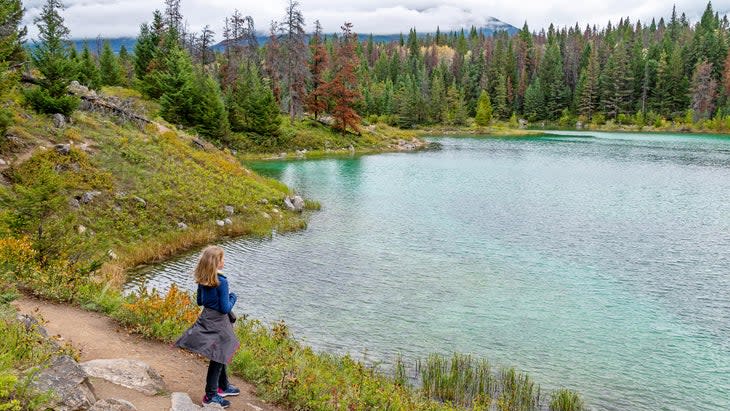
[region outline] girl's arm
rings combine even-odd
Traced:
[[[229,289],[227,280],[223,278],[220,278],[220,284],[217,288],[218,294],[219,305],[221,309],[221,312],[226,314],[230,312],[235,304],[237,300],[237,296],[233,293],[229,293]]]
[[[196,298],[197,305],[199,306],[203,305],[202,296],[202,290],[200,285],[198,285],[197,293]]]

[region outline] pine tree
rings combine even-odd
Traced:
[[[482,90],[477,105],[475,121],[477,125],[482,126],[488,126],[492,119],[492,106],[490,101],[489,94],[484,90]]]
[[[134,77],[134,70],[132,58],[127,50],[127,48],[122,44],[120,48],[118,59],[121,72],[121,85],[127,87],[132,84]]]
[[[438,68],[433,74],[428,107],[430,108],[429,117],[430,121],[434,123],[440,123],[444,120],[443,116],[446,109],[445,107],[446,103],[446,90],[442,73]]]
[[[4,108],[4,100],[6,93],[15,88],[18,81],[18,76],[15,67],[23,55],[22,40],[25,34],[25,29],[18,29],[23,15],[23,9],[20,0],[9,0],[0,3],[0,44],[0,137],[4,134],[6,128],[10,125],[12,117],[7,109]]]
[[[542,88],[541,92],[544,100],[544,110],[540,110],[544,113],[545,118],[552,120],[557,119],[567,105],[568,92],[564,78],[562,59],[560,49],[556,41],[549,44],[540,66],[539,73],[540,83]]]
[[[717,90],[717,82],[713,76],[713,69],[712,64],[706,61],[702,61],[697,65],[692,78],[691,95],[692,93],[692,102],[691,107],[694,112],[694,121],[710,118],[715,110],[715,101]]]
[[[617,118],[621,113],[628,113],[632,99],[633,88],[632,86],[633,77],[631,73],[625,47],[623,44],[619,43],[615,48],[608,60],[601,77],[601,101],[606,115],[610,118]]]
[[[540,120],[545,118],[545,97],[543,93],[543,88],[539,76],[534,82],[529,85],[525,93],[524,114],[531,121]]]
[[[42,75],[39,81],[39,86],[33,88],[26,92],[25,96],[30,105],[38,112],[51,114],[58,113],[68,116],[78,107],[79,102],[78,98],[67,94],[67,87],[76,76],[76,64],[70,58],[68,43],[69,30],[64,26],[64,21],[58,12],[64,8],[60,0],[48,0],[43,6],[40,16],[34,20],[39,30],[38,41],[31,57],[34,65]]]
[[[186,126],[194,125],[194,120],[196,113],[196,107],[195,78],[192,62],[186,51],[178,46],[172,49],[170,54],[166,58],[164,70],[156,71],[152,74],[152,80],[161,92],[160,100],[160,113],[164,119],[173,124],[178,124]]]
[[[122,71],[118,60],[111,47],[110,41],[104,41],[102,52],[99,60],[102,85],[113,86],[119,86],[122,82]]]
[[[354,108],[361,98],[355,72],[355,68],[359,62],[355,52],[355,48],[357,41],[357,35],[352,32],[352,24],[347,22],[341,27],[342,34],[338,42],[332,68],[332,79],[327,86],[327,93],[332,102],[332,115],[335,121],[334,128],[344,134],[349,126],[355,132],[359,133],[360,118]]]
[[[279,134],[281,121],[278,105],[269,84],[264,82],[258,69],[253,63],[245,63],[240,69],[237,82],[233,88],[229,91],[227,105],[229,122],[233,131],[240,131],[254,133],[254,139],[260,144],[275,146],[276,138]]]
[[[281,67],[283,71],[281,76],[286,93],[287,106],[291,123],[301,114],[305,97],[305,84],[307,76],[307,58],[306,35],[304,29],[304,19],[298,2],[294,0],[289,0],[284,19],[280,27],[283,39],[281,50],[283,63]]]
[[[508,119],[511,114],[511,108],[508,102],[507,82],[504,74],[499,74],[497,80],[495,88],[495,107],[494,113],[498,118],[503,119]]]
[[[463,91],[459,90],[456,85],[452,83],[452,85],[448,88],[446,96],[446,111],[444,115],[444,120],[447,125],[462,125],[466,124],[467,115],[468,115]]]
[[[139,34],[135,45],[134,58],[134,68],[136,78],[142,81],[146,78],[147,74],[153,69],[152,65],[156,51],[162,40],[163,30],[163,21],[162,14],[156,10],[153,15],[153,21],[151,25],[145,23],[141,25]]]
[[[97,90],[102,86],[101,77],[99,68],[94,57],[91,53],[86,42],[85,41],[80,58],[78,72],[78,81],[82,84],[92,89]]]
[[[210,139],[218,141],[223,141],[229,130],[226,108],[222,97],[220,88],[217,82],[212,78],[199,69],[196,74],[196,81],[194,93],[197,98],[194,104],[193,122],[198,133]]]
[[[578,86],[576,90],[577,101],[576,106],[578,113],[585,116],[590,121],[598,108],[600,100],[599,95],[599,91],[600,69],[598,59],[598,55],[595,47],[591,47],[590,56],[586,67],[582,70]]]
[[[312,57],[309,65],[310,71],[310,91],[305,100],[305,108],[313,114],[315,120],[317,120],[319,115],[327,110],[326,94],[326,83],[324,78],[324,74],[328,64],[328,55],[322,40],[322,29],[318,19],[315,23],[315,30],[310,43],[311,53]]]

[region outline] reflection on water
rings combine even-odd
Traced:
[[[285,319],[300,338],[319,349],[366,355],[369,361],[389,360],[399,352],[411,359],[433,352],[469,352],[528,371],[547,389],[565,386],[579,390],[594,408],[616,410],[691,409],[730,410],[730,139],[723,137],[589,133],[561,133],[547,137],[512,139],[439,139],[443,150],[413,154],[390,154],[344,159],[259,163],[252,166],[261,173],[281,180],[299,192],[322,202],[323,211],[312,214],[307,231],[260,240],[227,241],[227,273],[240,299],[240,310],[267,321]],[[153,268],[139,277],[162,289],[175,282],[192,290],[191,275],[195,254]]]

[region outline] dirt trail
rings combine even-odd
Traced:
[[[129,334],[111,319],[103,315],[67,305],[56,304],[27,297],[23,297],[12,303],[20,312],[38,317],[45,321],[44,325],[50,335],[70,344],[80,351],[80,362],[96,359],[108,359],[123,358],[136,359],[146,362],[162,376],[169,392],[185,392],[199,405],[202,397],[207,367],[207,360],[176,348],[171,345],[147,340],[137,335]],[[141,411],[168,411],[170,407],[170,394],[150,397],[138,392],[97,379],[91,378],[95,393],[99,399],[115,398],[124,399],[132,403]],[[254,395],[254,387],[238,378],[231,376],[231,383],[239,387],[242,392],[240,396],[228,398],[232,404],[229,410],[257,411],[283,411],[282,409],[263,402]]]

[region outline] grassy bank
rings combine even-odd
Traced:
[[[231,152],[200,141],[170,126],[145,128],[101,114],[76,111],[70,124],[57,128],[48,117],[37,115],[15,104],[15,123],[0,145],[0,157],[11,163],[3,167],[0,188],[0,290],[9,299],[19,291],[104,312],[132,330],[151,338],[170,342],[194,321],[199,311],[190,295],[173,287],[165,294],[144,290],[124,297],[120,291],[129,267],[159,261],[186,250],[231,236],[247,235],[268,236],[271,232],[301,229],[306,225],[300,214],[284,211],[283,199],[290,191],[279,182],[261,177],[243,167]],[[376,409],[435,410],[497,407],[501,410],[535,409],[539,396],[526,408],[511,399],[521,385],[495,385],[489,396],[463,381],[479,370],[459,361],[455,378],[439,379],[437,385],[462,389],[426,390],[411,385],[411,379],[390,377],[350,358],[315,352],[293,339],[283,323],[269,328],[255,321],[241,321],[236,330],[245,347],[237,354],[231,369],[256,384],[262,397],[295,409]],[[414,134],[377,125],[367,128],[371,134],[386,133],[389,137],[336,136],[319,124],[298,124],[290,147],[328,153],[343,150],[390,150]],[[15,409],[35,409],[34,396],[21,389],[28,375],[20,371],[26,368],[22,355],[4,367],[2,376],[11,382],[0,386],[0,395],[24,398]],[[482,394],[477,398],[459,394],[458,400],[443,393],[464,390]],[[14,342],[12,324],[0,333],[2,341]],[[154,103],[137,101],[139,109],[154,113]],[[115,94],[135,93],[115,88]],[[308,202],[309,208],[317,208],[317,203]]]

